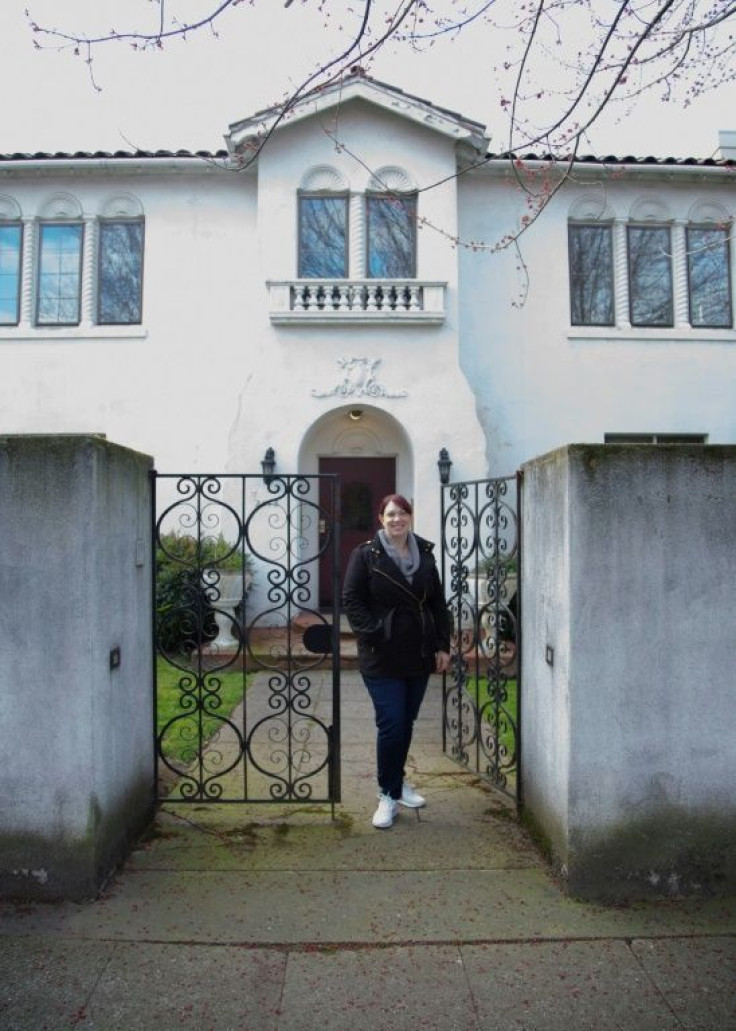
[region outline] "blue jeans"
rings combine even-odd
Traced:
[[[396,799],[401,796],[405,765],[412,737],[413,727],[426,691],[429,675],[409,677],[363,677],[366,686],[374,705],[377,730],[377,775],[380,792]]]

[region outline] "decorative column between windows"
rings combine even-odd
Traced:
[[[366,234],[364,196],[362,193],[351,193],[349,217],[350,227],[349,236],[350,240],[349,269],[349,275],[351,279],[363,279],[366,275]]]
[[[672,227],[672,263],[674,306],[674,322],[676,328],[690,328],[688,294],[687,249],[685,226],[687,224],[683,221],[676,221]]]
[[[615,323],[618,328],[631,329],[629,301],[629,289],[627,255],[627,228],[625,222],[615,221],[613,229],[615,304]]]
[[[34,323],[34,278],[33,274],[35,261],[37,233],[36,226],[36,220],[31,218],[24,218],[22,222],[23,228],[23,257],[21,275],[22,279],[21,286],[20,328],[31,328]]]
[[[96,219],[89,217],[83,219],[84,226],[82,283],[81,300],[80,325],[86,327],[92,326],[95,321],[95,271],[97,252],[97,242]]]

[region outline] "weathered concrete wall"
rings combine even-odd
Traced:
[[[141,829],[151,814],[153,771],[151,646],[151,554],[149,526],[149,458],[92,436],[0,436],[0,845],[0,893],[46,898],[94,895],[124,853],[131,836]],[[112,649],[119,649],[120,666],[111,669]]]
[[[547,455],[524,466],[524,565],[523,773],[528,817],[543,833],[572,891],[588,897],[618,899],[732,888],[736,883],[736,743],[736,633],[736,447],[623,447],[574,445]]]

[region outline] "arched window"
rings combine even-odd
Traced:
[[[12,198],[0,196],[0,325],[17,325],[20,317],[21,266],[23,241],[23,229],[18,205]]]
[[[349,194],[343,179],[336,171],[328,166],[322,166],[310,171],[302,181],[298,196],[298,230],[299,234],[298,253],[298,277],[303,278],[345,278],[348,274],[348,238]]]
[[[379,170],[372,178],[366,193],[366,271],[369,278],[416,278],[416,232],[417,194],[404,170],[392,167]]]

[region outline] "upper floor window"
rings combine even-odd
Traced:
[[[659,326],[670,327],[674,325],[671,230],[669,226],[647,226],[627,226],[630,318],[632,326]]]
[[[366,199],[367,275],[371,278],[414,278],[416,274],[416,195],[382,194],[368,194]]]
[[[700,327],[730,327],[732,323],[730,284],[730,268],[727,230],[720,228],[688,227],[686,236],[687,246],[690,325]]]
[[[20,294],[22,239],[22,224],[0,224],[0,325],[17,325],[20,317]]]
[[[121,335],[114,327],[142,324],[144,217],[141,202],[131,194],[112,194],[102,200],[95,215],[86,214],[80,198],[59,191],[43,199],[34,212],[24,212],[13,196],[0,195],[0,328],[5,338],[35,336],[34,329],[47,331],[38,335],[67,337],[76,335],[76,326],[88,335],[94,325],[110,327],[99,334],[107,336]]]
[[[571,321],[573,325],[614,325],[613,260],[612,227],[608,225],[570,224],[569,229],[569,256],[571,295]]]
[[[299,278],[345,278],[348,274],[348,195],[328,194],[299,194]]]
[[[143,230],[143,221],[138,220],[103,220],[99,224],[98,309],[97,324],[136,324],[141,322],[142,310]]]
[[[662,329],[729,329],[733,327],[732,276],[730,261],[730,223],[728,213],[713,201],[700,201],[690,209],[689,226],[675,220],[660,199],[647,197],[634,204],[628,224],[618,222],[609,207],[590,218],[587,208],[593,206],[584,200],[574,206],[568,228],[568,252],[570,283],[570,320],[572,326]]]
[[[82,224],[41,223],[39,227],[39,245],[36,320],[38,325],[77,325],[80,321],[80,311],[82,252],[84,230]]]

